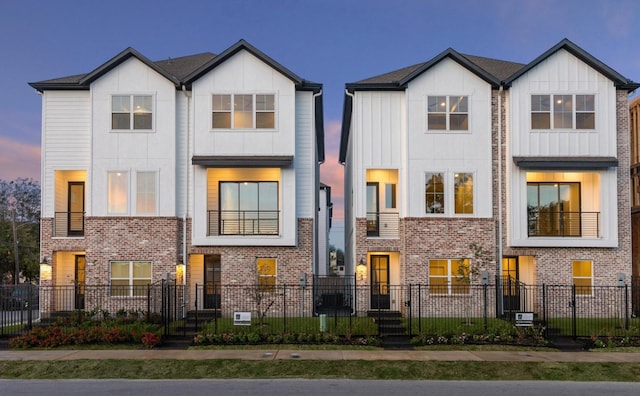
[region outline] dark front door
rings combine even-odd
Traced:
[[[389,286],[389,255],[370,255],[371,281],[371,309],[390,309]]]
[[[221,280],[221,255],[205,255],[204,265],[205,283],[204,308],[207,309],[220,309]]]
[[[67,224],[68,236],[80,236],[84,235],[84,182],[69,182],[68,187],[68,205]]]
[[[86,255],[76,255],[75,258],[75,282],[76,286],[75,291],[75,301],[74,308],[82,311],[85,307],[85,279]]]
[[[520,284],[518,274],[518,262],[517,257],[505,257],[502,261],[502,277],[503,299],[503,307],[505,314],[509,314],[520,311]]]

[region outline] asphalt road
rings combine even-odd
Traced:
[[[115,394],[143,396],[150,395],[164,396],[187,395],[303,395],[307,396],[348,395],[353,396],[364,395],[368,396],[383,395],[421,395],[468,396],[472,395],[511,396],[529,396],[552,395],[582,396],[601,395],[613,396],[624,395],[638,395],[640,387],[638,383],[602,382],[520,381],[417,381],[352,380],[331,379],[327,380],[276,379],[272,380],[0,380],[0,395],[90,395],[94,396]]]

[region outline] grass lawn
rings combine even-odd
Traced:
[[[640,380],[640,365],[633,363],[571,363],[549,362],[493,362],[385,361],[327,361],[276,360],[271,361],[219,360],[73,360],[69,361],[0,361],[0,379],[62,379],[85,378],[108,379],[156,379],[249,378],[302,378],[311,379],[334,378],[398,380],[546,380],[581,381],[619,381],[632,382]]]

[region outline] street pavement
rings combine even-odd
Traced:
[[[145,350],[0,350],[0,361],[42,360],[104,360],[119,359],[142,360],[165,359],[192,360],[225,359],[256,360],[324,360],[339,361],[343,360],[394,361],[408,360],[421,361],[492,361],[537,362],[623,362],[640,363],[640,353],[626,352],[585,352],[509,351],[426,351],[404,350],[300,350],[275,349],[269,350],[238,350],[224,349],[216,350],[152,349]]]

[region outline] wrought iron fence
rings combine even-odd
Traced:
[[[631,305],[640,291],[640,283],[634,278],[630,285],[582,287],[571,285],[526,285],[511,279],[498,277],[490,284],[448,290],[423,284],[387,285],[383,288],[357,284],[353,277],[315,277],[310,286],[292,285],[276,285],[268,291],[256,285],[196,285],[190,288],[167,281],[140,286],[83,285],[28,287],[1,286],[0,293],[3,303],[0,318],[1,335],[15,334],[30,329],[33,325],[51,323],[61,316],[85,313],[108,315],[136,315],[155,320],[162,324],[165,335],[185,335],[189,332],[201,331],[220,334],[239,331],[278,334],[312,333],[325,332],[347,335],[445,334],[490,331],[497,326],[513,326],[521,313],[531,313],[533,321],[527,325],[538,325],[544,328],[547,336],[589,337],[594,336],[640,336],[640,321]],[[26,296],[28,308],[13,302],[18,294]]]

